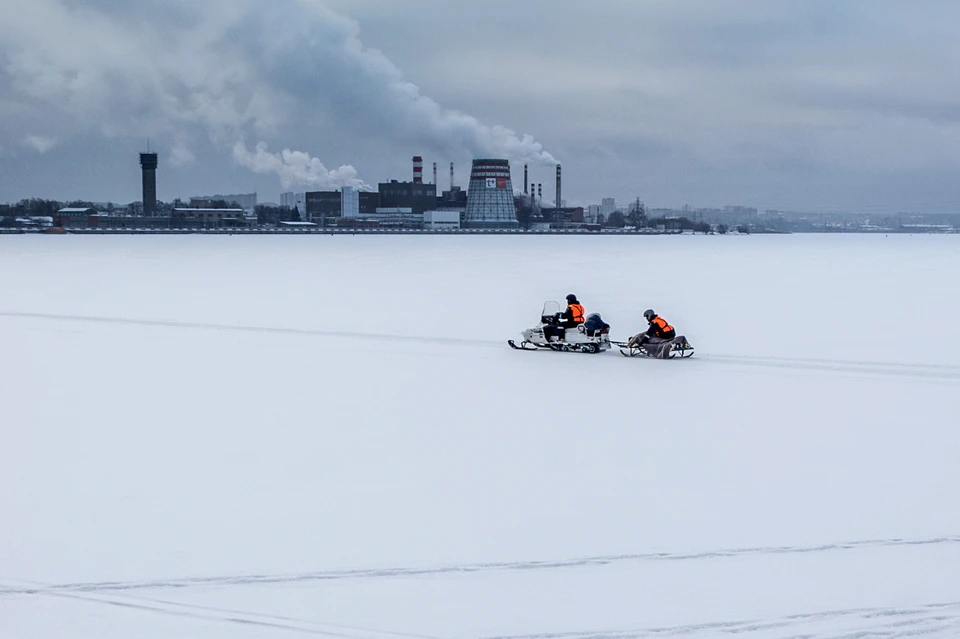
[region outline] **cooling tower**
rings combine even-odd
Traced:
[[[467,205],[464,222],[466,228],[515,228],[519,226],[516,215],[509,161],[502,159],[478,159],[473,161],[468,191]]]

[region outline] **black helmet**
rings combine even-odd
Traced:
[[[568,294],[566,297],[566,301],[569,303],[576,303],[577,299],[576,295],[572,294]]]
[[[646,309],[648,310],[644,311],[643,315],[647,321],[649,321],[656,316],[656,313],[651,309]]]

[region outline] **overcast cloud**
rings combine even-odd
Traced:
[[[639,196],[652,206],[746,204],[760,207],[878,211],[956,211],[960,206],[956,175],[960,165],[960,44],[952,32],[960,17],[960,5],[947,1],[645,0],[489,0],[481,5],[440,0],[161,0],[6,0],[0,7],[0,202],[29,196],[124,201],[139,199],[138,153],[149,143],[161,155],[157,189],[162,200],[206,193],[258,191],[262,200],[276,200],[281,190],[371,184],[390,178],[408,179],[413,154],[440,163],[440,185],[446,187],[448,161],[457,161],[459,183],[464,183],[472,156],[491,155],[511,158],[518,178],[524,161],[552,195],[554,160],[564,163],[565,197],[578,204]]]

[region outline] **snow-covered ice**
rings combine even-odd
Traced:
[[[0,434],[0,638],[273,637],[293,632],[356,639],[743,637],[960,636],[960,333],[956,329],[960,236],[572,237],[402,237],[0,236]],[[601,355],[514,352],[505,342],[536,321],[542,302],[571,292],[610,323],[616,339],[641,329],[643,309],[655,307],[698,347],[695,359],[669,362],[629,360],[612,351]]]

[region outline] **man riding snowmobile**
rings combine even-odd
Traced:
[[[585,309],[574,294],[566,295],[567,307],[564,312],[560,314],[556,325],[549,325],[544,327],[544,337],[549,341],[552,337],[556,336],[562,341],[565,336],[565,329],[570,328],[576,328],[585,321]]]
[[[647,309],[644,313],[644,317],[648,321],[649,327],[647,331],[639,333],[631,337],[628,343],[628,347],[637,348],[646,343],[660,343],[672,340],[676,337],[676,330],[665,319],[659,316],[651,309]]]

